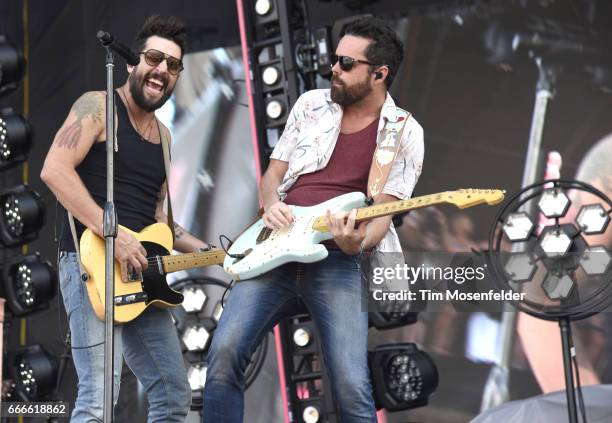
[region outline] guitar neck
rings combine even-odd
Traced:
[[[170,273],[182,270],[186,270],[192,268],[203,267],[211,265],[222,264],[226,255],[223,250],[213,249],[213,250],[195,253],[163,256],[162,259],[163,268],[165,273]]]
[[[401,213],[408,211],[448,202],[447,197],[447,192],[432,194],[413,198],[405,200],[401,200],[379,204],[357,209],[356,223],[374,218]],[[327,232],[326,216],[320,216],[315,221],[313,225],[314,230],[322,232]]]

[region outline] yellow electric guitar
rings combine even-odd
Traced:
[[[183,300],[183,295],[169,287],[166,281],[166,274],[173,272],[197,267],[201,267],[223,263],[225,256],[225,251],[219,249],[189,254],[171,255],[173,242],[171,232],[167,224],[157,223],[145,228],[137,233],[121,226],[120,228],[134,235],[142,244],[147,252],[148,268],[135,278],[127,282],[122,281],[119,263],[115,261],[114,285],[115,303],[114,317],[116,323],[123,323],[133,320],[151,305],[162,307],[171,307],[181,304]],[[86,228],[81,238],[80,243],[81,261],[90,278],[86,283],[88,295],[93,308],[99,319],[104,320],[105,308],[105,241]]]

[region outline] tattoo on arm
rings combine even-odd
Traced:
[[[175,239],[179,239],[185,233],[185,229],[175,222],[173,222],[174,225]]]
[[[75,103],[72,108],[77,117],[76,121],[64,128],[58,135],[57,142],[59,147],[70,149],[76,149],[82,133],[82,120],[87,117],[90,116],[94,122],[101,122],[102,116],[102,106],[99,93],[86,93],[79,98]]]

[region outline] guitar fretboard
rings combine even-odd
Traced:
[[[356,222],[358,223],[362,221],[384,216],[395,214],[439,204],[448,203],[453,204],[462,209],[486,202],[491,205],[497,204],[503,200],[504,196],[504,191],[491,189],[462,189],[454,191],[447,191],[413,198],[405,200],[401,200],[379,204],[357,209]],[[315,219],[312,227],[314,231],[327,232],[326,216],[321,216]]]
[[[163,266],[165,273],[169,273],[192,268],[217,264],[222,264],[226,255],[223,250],[214,249],[209,251],[176,255],[170,255],[162,258]]]

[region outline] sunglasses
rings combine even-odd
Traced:
[[[168,72],[173,75],[177,75],[179,73],[184,69],[183,64],[181,60],[155,49],[149,49],[149,50],[141,52],[144,56],[146,63],[151,66],[156,67],[163,61],[166,60]]]
[[[338,61],[340,68],[344,71],[350,71],[356,63],[361,63],[374,66],[374,64],[368,61],[357,59],[347,56],[341,56],[334,54],[331,57],[332,68]]]

